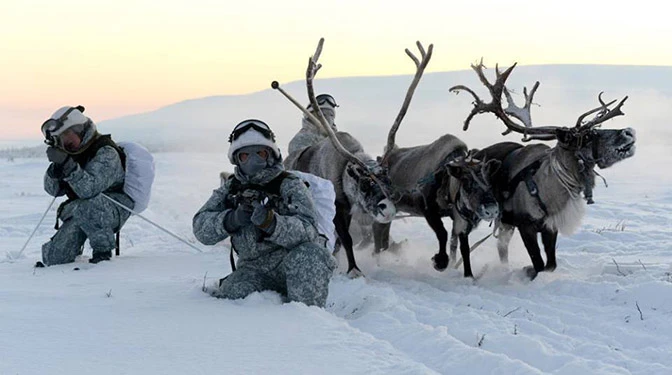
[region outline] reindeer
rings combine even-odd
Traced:
[[[396,134],[423,71],[431,58],[433,45],[429,45],[427,53],[419,42],[418,47],[422,54],[422,60],[418,61],[407,49],[406,51],[416,64],[417,69],[412,86],[407,95],[401,111],[390,129],[381,164],[388,169],[388,175],[394,189],[401,193],[397,205],[397,210],[423,217],[435,233],[439,244],[439,252],[432,257],[435,269],[442,271],[448,267],[449,259],[446,250],[448,235],[442,221],[442,217],[450,217],[453,222],[450,242],[451,256],[454,260],[459,239],[461,253],[464,263],[464,277],[473,277],[469,255],[468,234],[483,220],[492,221],[499,215],[499,209],[490,187],[490,177],[499,167],[500,162],[496,160],[482,161],[472,158],[465,143],[451,134],[445,134],[430,144],[400,149],[395,143]],[[374,231],[375,251],[389,247],[389,232],[391,223],[377,223],[373,225]]]
[[[314,94],[313,81],[317,71],[322,67],[318,62],[324,41],[323,37],[319,42],[315,54],[309,59],[306,77],[308,96],[312,107],[316,109],[316,117],[282,89],[277,82],[272,82],[272,88],[277,89],[305,113],[309,119],[326,133],[328,137],[309,147],[288,155],[284,163],[286,168],[311,173],[331,181],[336,191],[336,215],[334,219],[337,235],[346,251],[348,266],[347,274],[352,277],[363,275],[355,262],[352,239],[348,231],[353,213],[361,212],[370,216],[377,222],[384,223],[390,222],[395,217],[396,211],[395,205],[391,198],[392,192],[386,170],[378,162],[365,152],[363,146],[347,132],[336,132],[329,126],[320,109]]]
[[[553,271],[556,267],[556,243],[558,232],[568,236],[579,226],[584,213],[584,206],[581,196],[583,191],[588,202],[592,204],[592,190],[595,179],[594,167],[606,168],[635,154],[635,132],[632,128],[616,129],[598,129],[600,125],[610,119],[624,114],[620,109],[628,97],[623,98],[614,108],[610,108],[617,100],[606,103],[602,100],[602,92],[598,96],[599,106],[580,115],[573,127],[550,126],[532,127],[530,107],[539,82],[535,83],[529,94],[524,88],[525,105],[521,107],[516,106],[505,84],[516,63],[501,74],[497,66],[495,84],[490,83],[485,76],[482,62],[472,67],[493,98],[491,102],[485,103],[474,91],[463,85],[454,86],[449,90],[453,92],[467,91],[474,99],[474,107],[464,122],[463,130],[467,130],[474,115],[491,112],[508,128],[503,134],[514,132],[523,134],[523,142],[534,140],[557,141],[555,147],[539,144],[523,145],[512,142],[499,143],[480,150],[476,156],[493,158],[502,162],[502,166],[495,177],[493,189],[503,212],[499,221],[498,251],[502,263],[508,262],[508,247],[514,228],[518,229],[533,264],[524,268],[526,273],[532,280],[541,271]],[[546,264],[542,259],[537,237],[540,232],[546,256]],[[502,107],[502,95],[506,96],[508,107]],[[591,120],[585,120],[591,114],[596,114]]]

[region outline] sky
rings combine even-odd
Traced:
[[[666,47],[672,36],[672,28],[660,3],[646,0],[617,5],[604,1],[576,1],[550,2],[519,0],[483,2],[446,0],[402,2],[345,0],[333,1],[231,1],[61,0],[57,1],[9,0],[0,6],[0,140],[38,138],[40,124],[60,106],[83,104],[90,117],[97,121],[148,111],[183,100],[216,95],[241,95],[268,88],[272,80],[287,82],[304,78],[307,59],[313,52],[320,37],[325,37],[325,49],[321,58],[326,67],[318,73],[320,78],[357,76],[413,74],[414,66],[403,51],[419,40],[426,45],[434,44],[434,54],[426,72],[469,69],[469,64],[483,57],[486,61],[520,65],[561,64],[672,65],[672,50]]]

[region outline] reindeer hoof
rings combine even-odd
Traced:
[[[556,269],[557,265],[558,264],[547,264],[544,269],[544,271],[551,272],[552,272]]]
[[[534,268],[533,266],[527,266],[523,268],[523,269],[526,275],[526,276],[530,278],[530,280],[534,280],[538,274],[538,273]]]
[[[447,254],[436,253],[432,258],[433,263],[434,267],[437,271],[443,271],[447,268],[449,260]]]
[[[356,279],[362,277],[364,277],[364,275],[361,270],[360,270],[356,267],[353,268],[347,272],[347,276],[351,279]]]

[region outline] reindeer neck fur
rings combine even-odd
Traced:
[[[548,156],[535,176],[535,180],[538,185],[541,200],[546,205],[547,213],[543,224],[550,229],[556,230],[565,235],[571,234],[578,228],[585,213],[585,204],[580,194],[585,187],[586,173],[591,173],[582,167],[574,151],[563,148],[558,145],[548,152]]]

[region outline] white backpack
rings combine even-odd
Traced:
[[[293,170],[287,172],[289,172],[302,179],[308,186],[309,191],[314,201],[317,214],[317,228],[319,233],[327,238],[327,246],[330,251],[334,250],[336,238],[335,227],[333,221],[336,214],[335,205],[335,191],[331,181],[312,174]]]
[[[126,158],[125,163],[125,181],[123,189],[126,194],[134,201],[135,205],[133,209],[136,213],[140,213],[146,209],[149,203],[151,193],[151,189],[155,175],[155,166],[153,157],[145,147],[133,142],[117,142],[117,144],[124,152]]]

